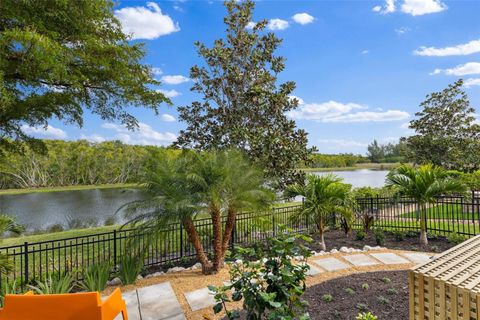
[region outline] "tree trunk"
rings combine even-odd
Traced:
[[[420,245],[424,246],[425,248],[428,244],[427,231],[426,226],[427,220],[426,213],[427,215],[426,209],[426,205],[424,204],[420,204],[420,230],[421,228],[420,235]]]
[[[222,235],[222,229],[221,212],[217,207],[213,206],[210,208],[210,212],[212,221],[213,235],[213,247],[214,251],[213,266],[213,271],[216,272],[223,266],[222,257],[222,244],[223,240]]]
[[[223,235],[221,251],[221,256],[218,257],[218,265],[221,269],[224,265],[225,254],[228,249],[228,245],[231,238],[236,218],[236,211],[232,209],[229,209],[227,215],[227,219]]]
[[[208,259],[207,255],[206,255],[201,241],[194,224],[191,219],[187,219],[182,222],[189,239],[196,251],[197,257],[202,266],[202,273],[206,275],[211,274],[213,268],[212,264]]]
[[[321,250],[326,251],[326,247],[324,237],[324,223],[323,218],[321,215],[318,219],[318,223],[317,224],[319,232],[320,242],[319,244],[321,248]]]

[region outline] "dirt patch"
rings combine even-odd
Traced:
[[[403,320],[408,319],[408,282],[407,271],[385,271],[383,272],[371,272],[352,275],[327,281],[311,287],[307,289],[304,298],[309,304],[309,313],[312,319],[332,320],[353,319],[361,312],[366,312],[370,311],[380,319],[397,320]],[[329,296],[333,299],[327,302]]]
[[[419,244],[419,238],[417,234],[411,234],[411,236],[405,236],[403,240],[398,241],[393,234],[386,232],[385,235],[385,242],[382,246],[389,249],[430,252],[442,252],[454,246],[454,244],[450,243],[445,237],[433,237],[429,239],[429,244],[427,248],[423,247]],[[372,246],[377,246],[373,232],[369,232],[363,240],[356,240],[356,234],[355,230],[350,237],[346,237],[344,232],[340,230],[330,230],[325,233],[325,241],[328,251],[335,248],[338,249],[343,246],[353,248],[362,249],[365,245]],[[318,245],[318,236],[315,234],[312,236],[314,240],[309,246],[316,251],[322,251]]]

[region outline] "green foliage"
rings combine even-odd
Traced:
[[[448,234],[447,239],[449,242],[455,245],[459,244],[467,240],[467,237],[463,235],[459,234],[455,232],[452,232]]]
[[[355,235],[355,239],[358,241],[363,241],[366,236],[366,234],[364,230],[356,230]]]
[[[361,311],[365,311],[368,310],[368,306],[364,303],[357,303],[355,307],[359,310]]]
[[[52,118],[56,118],[67,123],[82,125],[84,110],[88,110],[106,120],[118,120],[129,128],[135,128],[138,122],[130,112],[130,107],[145,107],[157,112],[160,102],[170,102],[163,94],[154,89],[160,83],[154,79],[150,67],[141,63],[145,55],[142,43],[131,43],[129,37],[122,32],[122,28],[113,11],[114,2],[101,0],[79,1],[74,0],[56,1],[24,1],[6,0],[0,2],[0,114],[0,153],[3,148],[13,149],[12,139],[29,142],[33,141],[22,128],[23,124],[46,127]]]
[[[376,320],[379,318],[375,316],[371,313],[369,312],[367,313],[360,313],[356,318],[356,320]]]
[[[0,214],[0,242],[5,233],[21,234],[24,230],[24,227],[16,223],[14,219],[7,215]],[[14,266],[13,263],[7,255],[3,253],[0,253],[0,277],[2,274],[6,274],[12,271]]]
[[[60,273],[51,274],[42,281],[37,281],[36,286],[29,286],[29,288],[38,294],[59,294],[68,293],[72,291],[74,284],[74,280],[72,272],[62,272]]]
[[[406,144],[402,141],[396,144],[392,143],[381,145],[375,140],[370,144],[368,145],[367,150],[367,156],[370,161],[376,163],[387,163],[404,162],[404,156],[406,152]]]
[[[0,188],[29,188],[80,185],[91,185],[121,183],[135,183],[142,180],[143,174],[148,166],[152,166],[154,161],[160,161],[166,157],[178,155],[181,151],[151,146],[136,146],[124,144],[119,141],[113,141],[98,143],[92,143],[84,140],[76,141],[44,140],[47,153],[39,154],[29,148],[25,148],[22,154],[11,152],[5,154],[0,163]]]
[[[110,275],[111,267],[110,263],[105,262],[102,263],[91,265],[87,268],[83,275],[83,280],[80,284],[81,287],[87,291],[96,291],[100,292],[104,290],[107,284]]]
[[[356,293],[354,289],[347,287],[349,288],[345,288],[345,292],[348,294],[352,295]]]
[[[351,185],[343,183],[341,178],[331,174],[322,176],[314,175],[307,175],[307,179],[306,184],[295,184],[288,187],[285,192],[285,197],[290,198],[301,196],[305,198],[302,209],[297,214],[292,216],[292,219],[304,221],[305,217],[316,224],[319,233],[322,250],[326,250],[324,239],[324,231],[326,222],[331,215],[336,214],[349,218],[353,217],[353,210],[355,206],[355,201],[350,194]]]
[[[420,231],[421,229],[420,241],[423,246],[428,243],[426,231],[426,224],[427,204],[436,204],[436,197],[444,194],[459,193],[463,193],[466,189],[464,184],[458,179],[451,177],[447,171],[440,167],[429,165],[423,165],[419,167],[415,167],[408,165],[403,165],[389,172],[386,179],[386,185],[397,188],[399,194],[405,196],[415,199],[420,209]]]
[[[348,154],[323,154],[315,153],[310,155],[308,161],[299,165],[303,167],[320,168],[351,167],[359,163],[363,163],[369,160],[360,155]]]
[[[144,266],[144,253],[136,254],[129,250],[124,253],[120,258],[119,263],[120,265],[117,274],[121,281],[123,285],[127,285],[135,283],[135,282],[142,271]]]
[[[392,233],[395,239],[395,240],[399,242],[404,240],[406,236],[406,232],[402,230],[396,230],[398,229],[394,230],[393,229]]]
[[[382,246],[384,245],[386,236],[385,237],[385,233],[383,229],[377,227],[377,228],[374,229],[374,234],[375,240],[377,245]]]
[[[477,170],[477,171],[470,173],[461,174],[459,178],[470,190],[480,190],[480,170]]]
[[[390,302],[390,300],[382,296],[378,296],[377,299],[378,302],[382,304],[389,304]]]
[[[480,159],[478,151],[480,147],[480,125],[476,123],[475,109],[470,106],[470,102],[466,94],[463,90],[463,80],[459,79],[442,91],[433,93],[427,96],[426,100],[420,104],[421,111],[416,113],[416,118],[410,122],[410,128],[414,130],[416,134],[403,139],[406,143],[409,151],[408,158],[418,164],[429,163],[446,168],[469,172],[480,169]]]
[[[365,186],[367,187],[361,187],[353,189],[353,195],[357,198],[367,198],[384,197],[386,198],[395,196],[396,190],[397,189],[389,187],[391,188],[384,187],[378,188],[371,187]]]
[[[362,285],[362,289],[365,290],[369,290],[370,287],[368,283],[363,283]]]
[[[330,294],[324,294],[323,296],[322,294],[321,300],[325,302],[332,302],[334,299],[332,295]]]
[[[391,295],[395,295],[399,292],[394,288],[389,288],[387,291],[388,294]]]
[[[17,291],[19,291],[17,287],[18,282],[16,281],[2,281],[2,285],[0,289],[0,307],[3,307],[4,305],[4,299],[5,295],[10,294],[15,294],[20,293]]]
[[[385,278],[382,278],[382,283],[383,281],[386,285],[387,284],[391,283],[391,279],[387,277],[383,277]]]
[[[230,276],[232,284],[221,287],[208,287],[214,292],[217,303],[214,307],[215,314],[225,309],[228,319],[238,318],[238,312],[230,311],[226,308],[226,303],[230,301],[239,301],[243,299],[243,308],[247,314],[247,319],[265,319],[268,315],[268,319],[308,319],[308,315],[305,311],[306,302],[300,299],[306,289],[305,279],[309,267],[305,261],[301,263],[292,263],[292,257],[301,255],[306,258],[310,255],[310,251],[307,247],[297,244],[299,240],[310,242],[311,238],[295,234],[281,226],[279,235],[268,239],[264,248],[239,249],[235,258],[243,261],[243,263],[236,263],[231,266]],[[262,261],[251,261],[256,258]],[[231,298],[228,294],[231,290]]]
[[[250,30],[246,27],[249,22],[258,20],[253,18],[254,2],[250,0],[240,2],[229,0],[224,3],[228,13],[224,20],[226,27],[226,38],[215,40],[213,47],[209,48],[200,42],[195,43],[198,53],[205,61],[203,65],[191,67],[190,76],[194,84],[191,90],[202,95],[202,100],[193,102],[190,106],[178,107],[179,118],[187,124],[186,130],[181,130],[176,145],[186,148],[201,150],[236,148],[243,150],[252,161],[264,168],[268,176],[274,180],[276,186],[282,187],[293,182],[301,182],[305,179],[303,173],[295,169],[300,161],[306,161],[313,150],[307,147],[307,133],[301,129],[297,129],[294,121],[287,118],[286,113],[298,108],[299,100],[290,98],[296,86],[293,81],[278,84],[277,75],[285,69],[285,58],[274,55],[281,42],[274,33],[264,32],[267,25],[267,20],[257,22],[254,28]]]

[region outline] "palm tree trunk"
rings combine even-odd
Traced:
[[[213,234],[213,247],[214,251],[213,266],[213,272],[217,272],[223,265],[222,252],[222,246],[223,240],[222,233],[222,229],[221,212],[217,207],[213,206],[210,209],[212,222]]]
[[[318,219],[318,223],[317,224],[319,232],[320,242],[319,244],[321,248],[321,250],[326,251],[326,247],[324,237],[324,220],[322,216],[320,215]]]
[[[428,244],[427,232],[426,227],[427,220],[426,213],[427,215],[426,204],[420,204],[420,245],[425,246],[429,245]]]
[[[229,241],[230,241],[235,223],[236,217],[236,211],[232,209],[229,209],[227,215],[227,219],[224,230],[222,242],[221,255],[219,258],[219,268],[222,268],[224,265],[225,254],[228,248]]]
[[[194,247],[196,251],[198,261],[202,264],[202,273],[206,275],[212,273],[212,268],[213,268],[212,264],[208,259],[207,255],[205,253],[204,249],[197,231],[193,222],[194,221],[190,219],[185,219],[187,220],[182,221],[184,227],[190,241]]]

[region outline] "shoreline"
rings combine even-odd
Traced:
[[[129,188],[140,188],[140,185],[136,183],[121,183],[117,184],[110,184],[88,185],[79,185],[69,186],[49,187],[31,188],[19,189],[0,189],[0,196],[5,195],[13,195],[33,193],[47,193],[52,192],[75,191],[85,190],[102,189]]]
[[[390,170],[400,165],[400,163],[359,163],[354,166],[342,167],[332,167],[324,168],[326,167],[318,168],[299,168],[299,170],[306,172],[321,172],[344,171],[352,171],[365,169],[374,170]]]

